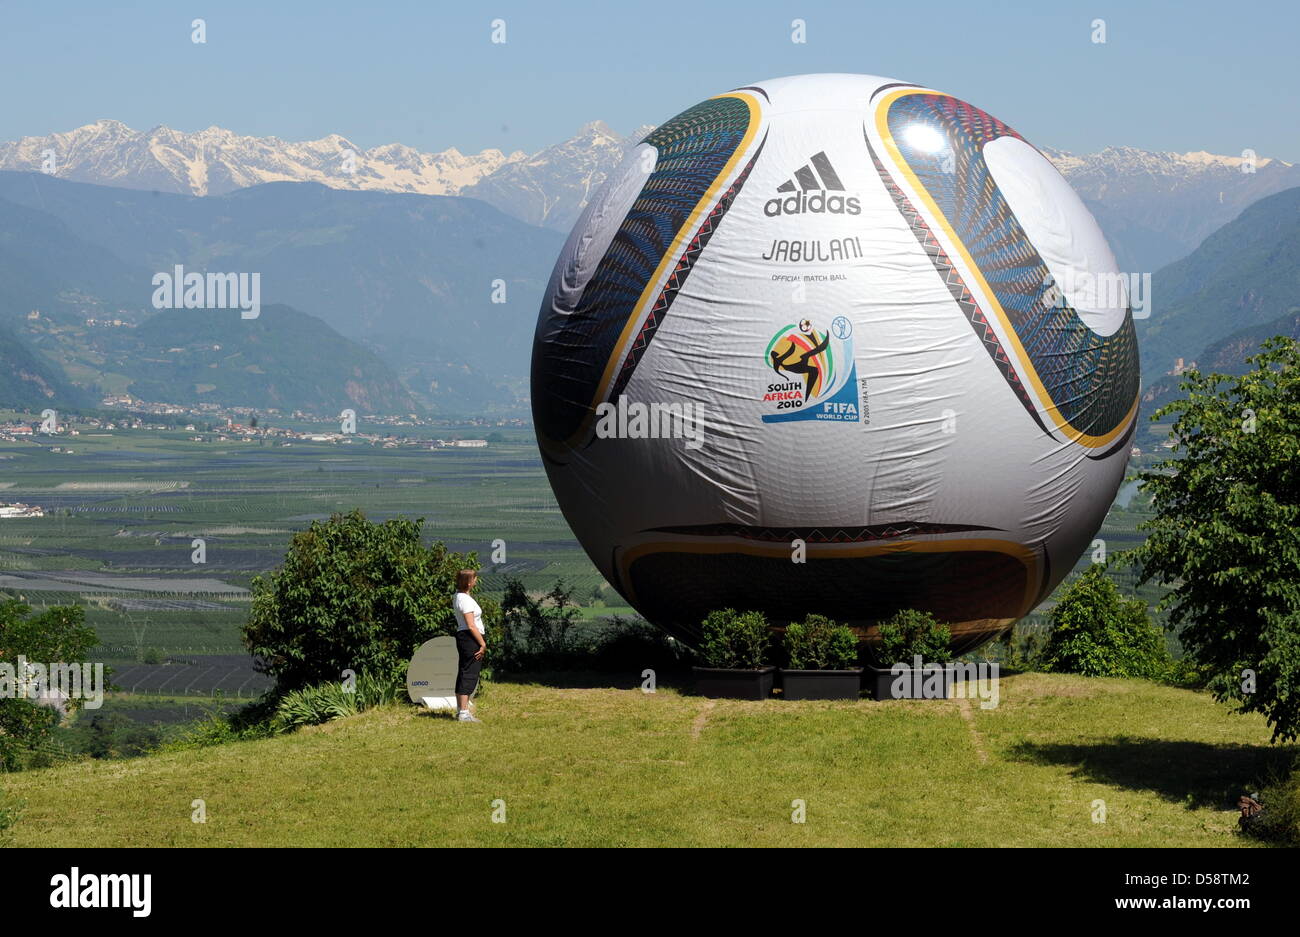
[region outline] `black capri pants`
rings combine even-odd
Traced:
[[[468,629],[457,631],[456,635],[459,663],[459,668],[455,688],[456,695],[472,695],[478,683],[482,661],[474,658],[479,646],[477,641]]]

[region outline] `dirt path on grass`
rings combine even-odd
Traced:
[[[969,698],[958,699],[960,713],[969,730],[974,748],[981,763],[985,764],[989,763],[989,756],[983,742],[983,738],[978,731]]]
[[[691,738],[692,742],[697,741],[704,728],[708,718],[709,712],[716,706],[716,701],[712,699],[707,699],[701,710],[693,722],[691,728]]]

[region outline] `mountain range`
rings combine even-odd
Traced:
[[[1049,149],[1044,151],[1092,211],[1112,247],[1122,271],[1152,272],[1189,254],[1210,234],[1237,217],[1246,207],[1267,196],[1300,185],[1300,166],[1264,157],[1248,160],[1240,156],[1221,156],[1199,151],[1182,154],[1150,152],[1128,147],[1110,147],[1084,157]]]
[[[0,319],[6,306],[19,317],[34,308],[76,308],[91,316],[106,311],[137,324],[152,314],[153,275],[181,266],[209,272],[259,272],[264,304],[283,304],[308,313],[388,362],[421,404],[435,411],[519,406],[539,299],[563,239],[557,232],[525,224],[476,199],[339,190],[312,183],[268,183],[218,196],[198,197],[76,183],[37,173],[0,172],[0,274],[13,270],[15,279],[0,282]]]
[[[435,154],[422,153],[397,143],[364,150],[338,134],[303,143],[245,136],[215,126],[190,134],[162,126],[138,132],[115,120],[101,120],[70,131],[0,143],[0,170],[41,171],[69,180],[188,195],[220,195],[262,183],[282,181],[320,182],[333,188],[398,192],[432,195],[454,195],[505,165],[525,159],[523,151],[508,156],[495,149],[486,149],[475,155],[464,155],[454,148]]]
[[[598,120],[585,124],[573,137],[529,155],[489,148],[470,156],[453,149],[427,154],[397,143],[364,150],[337,133],[306,143],[245,136],[215,127],[189,134],[161,126],[138,132],[114,120],[101,120],[74,130],[0,144],[0,170],[47,171],[60,178],[120,187],[198,196],[224,195],[257,184],[286,181],[315,182],[335,189],[466,196],[481,200],[528,224],[567,233],[589,197],[621,158],[626,145],[642,138],[652,127],[640,127],[624,137]],[[1182,154],[1145,151],[1130,147],[1111,147],[1084,156],[1044,147],[1045,152],[1094,212],[1124,271],[1149,272],[1188,254],[1208,235],[1258,199],[1300,184],[1300,167],[1263,156],[1253,159],[1196,152]]]
[[[477,157],[404,153],[411,177],[398,185],[394,170],[367,172],[363,162],[345,186],[312,181],[269,181],[216,193],[213,189],[268,174],[328,173],[325,143],[284,144],[209,130],[189,137],[231,142],[219,155],[203,155],[204,172],[171,158],[189,145],[160,148],[173,132],[140,135],[104,121],[96,132],[56,135],[69,158],[59,174],[0,170],[0,403],[87,405],[106,392],[179,402],[209,401],[325,412],[347,405],[369,412],[518,413],[526,408],[525,378],[536,309],[565,230],[629,142],[597,121],[573,138],[530,157],[485,151]],[[1049,152],[1108,230],[1123,269],[1141,271],[1163,257],[1151,284],[1152,317],[1138,323],[1147,410],[1173,394],[1177,382],[1166,376],[1177,358],[1231,370],[1272,330],[1294,332],[1300,291],[1300,186],[1268,191],[1296,180],[1297,167],[1264,158],[1253,163],[1201,153],[1175,155],[1114,148],[1085,157]],[[207,322],[185,310],[155,309],[153,278],[178,266],[195,272],[258,272],[264,306],[277,312],[250,328],[235,313]],[[41,141],[27,140],[0,153],[32,155]],[[389,185],[456,191],[459,195],[386,190]],[[296,370],[329,369],[325,383],[296,374]],[[394,146],[368,151],[397,158]],[[74,171],[99,182],[71,181]]]

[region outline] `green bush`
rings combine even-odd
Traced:
[[[1255,818],[1241,825],[1242,832],[1256,838],[1281,845],[1300,846],[1300,761],[1296,761],[1289,770],[1274,774],[1273,778],[1260,788],[1256,798],[1263,808]]]
[[[1189,657],[1185,656],[1177,660],[1170,659],[1159,677],[1160,682],[1186,689],[1203,689],[1207,687],[1214,675],[1212,669],[1207,665],[1198,663]]]
[[[937,621],[931,613],[908,609],[900,611],[879,626],[880,644],[873,653],[880,665],[887,668],[900,662],[911,666],[918,655],[924,663],[943,663],[953,659],[950,651],[951,635],[949,627]]]
[[[582,619],[573,598],[574,590],[561,579],[542,598],[534,599],[516,577],[507,579],[499,614],[495,619],[488,611],[488,651],[482,676],[487,681],[489,672],[502,674],[577,671],[641,671],[645,669],[665,670],[681,667],[691,656],[690,650],[640,618],[612,615],[604,619]]]
[[[187,751],[242,741],[249,741],[268,738],[277,734],[263,703],[258,702],[233,713],[226,713],[213,709],[179,736],[162,744],[157,750],[161,752]]]
[[[290,692],[279,700],[271,725],[276,732],[288,732],[301,726],[322,724],[333,719],[354,715],[372,708],[393,703],[405,697],[405,680],[398,682],[390,677],[373,677],[361,673],[350,691],[341,680]]]
[[[760,611],[741,612],[728,608],[711,612],[703,622],[703,639],[699,650],[703,666],[722,669],[757,669],[766,665],[770,638],[767,620]]]
[[[83,726],[80,721],[72,731],[73,737],[81,737],[80,750],[96,759],[131,758],[148,754],[157,748],[160,742],[160,737],[157,731],[135,722],[119,713],[104,712],[95,713]]]
[[[17,677],[17,658],[22,655],[29,663],[84,663],[89,651],[99,643],[95,632],[84,624],[84,610],[81,606],[53,607],[38,615],[33,615],[29,606],[11,599],[0,600],[0,661],[7,663]],[[15,696],[11,687],[0,699],[0,772],[39,766],[44,762],[33,754],[39,745],[46,741],[59,721],[58,715],[52,708]],[[83,701],[68,700],[69,707],[75,710]]]
[[[1127,600],[1122,597],[1113,581],[1105,575],[1105,564],[1093,564],[1067,589],[1050,613],[1051,632],[1043,657],[1043,664],[1048,671],[1074,673],[1090,676],[1111,676],[1162,679],[1170,672],[1170,660],[1163,633],[1150,622],[1146,603],[1139,599]]]
[[[1014,628],[1004,633],[994,641],[982,648],[980,653],[988,660],[996,662],[1006,671],[1031,671],[1043,669],[1042,657],[1047,641],[1047,624],[1031,618],[1026,618],[1016,624]]]
[[[638,674],[647,668],[660,672],[672,671],[689,664],[693,656],[689,648],[667,636],[664,632],[640,618],[627,619],[614,615],[594,635],[587,661],[592,669],[604,672],[621,672],[632,671]]]
[[[489,618],[486,640],[492,665],[504,672],[541,671],[570,669],[577,658],[585,656],[574,638],[574,628],[579,614],[578,607],[572,600],[573,590],[560,579],[546,596],[536,601],[530,596],[520,580],[512,577],[507,580],[494,634],[493,623],[485,608],[485,617]]]
[[[438,634],[452,634],[456,625],[451,607],[457,570],[477,567],[476,555],[449,553],[440,542],[426,548],[421,541],[421,521],[397,518],[375,525],[358,510],[313,524],[293,536],[283,565],[267,577],[254,577],[252,608],[243,635],[246,646],[259,660],[261,669],[275,678],[277,695],[341,679],[344,670],[403,678],[410,657],[421,644]]]
[[[790,668],[823,670],[846,669],[856,666],[858,646],[857,637],[851,629],[823,616],[810,614],[802,622],[792,623],[787,626],[784,638],[784,645]]]

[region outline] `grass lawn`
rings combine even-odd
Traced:
[[[386,708],[275,739],[123,761],[80,763],[5,777],[7,797],[27,802],[12,837],[19,846],[448,846],[459,845],[726,846],[991,846],[1250,846],[1236,832],[1235,798],[1297,749],[1272,747],[1262,718],[1231,714],[1207,695],[1137,681],[1028,674],[1003,678],[999,708],[982,711],[977,700],[871,702],[709,701],[664,688],[651,695],[632,689],[500,683],[487,687],[479,708],[482,725],[462,724],[409,707]],[[207,823],[190,821],[196,798],[206,802]],[[791,822],[794,800],[806,803],[806,823]],[[1105,801],[1106,822],[1093,822],[1095,800]],[[494,801],[504,801],[505,823],[493,822]]]

